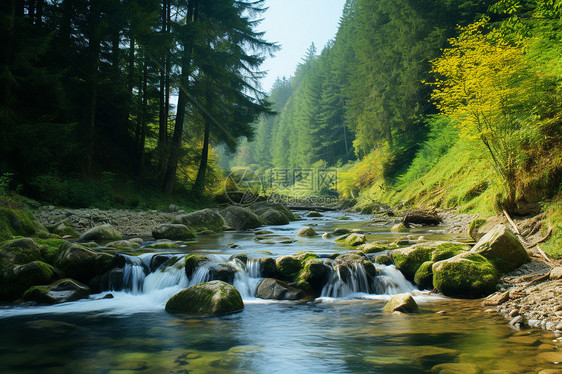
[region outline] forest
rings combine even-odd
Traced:
[[[5,43],[0,53],[0,122],[0,165],[4,188],[17,189],[24,194],[63,205],[86,207],[104,202],[108,205],[142,206],[143,194],[135,195],[140,185],[154,194],[208,196],[217,178],[216,157],[212,148],[220,145],[233,153],[241,137],[251,139],[254,131],[252,125],[259,115],[270,112],[270,105],[259,85],[261,62],[278,47],[264,40],[262,33],[255,31],[256,21],[264,10],[263,1],[82,0],[11,0],[2,2],[0,12],[2,19],[0,32]]]
[[[554,226],[561,224],[560,193],[562,178],[562,2],[558,0],[346,0],[337,35],[321,49],[312,44],[291,77],[279,77],[270,93],[260,90],[261,62],[280,48],[255,29],[266,8],[265,1],[231,0],[210,1],[140,0],[11,0],[1,4],[3,38],[8,44],[0,53],[0,167],[2,189],[16,190],[27,196],[65,206],[155,208],[161,198],[192,200],[217,195],[230,168],[249,167],[261,176],[277,168],[337,168],[339,197],[350,198],[367,211],[376,211],[380,205],[448,208],[488,215],[503,209],[518,215],[549,211]]]

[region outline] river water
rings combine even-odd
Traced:
[[[151,272],[146,270],[155,254],[145,254],[136,259],[131,258],[124,270],[125,291],[110,291],[77,302],[43,307],[0,307],[0,373],[334,373],[414,373],[418,372],[469,373],[536,373],[543,369],[562,369],[562,365],[556,363],[558,348],[562,342],[551,333],[536,330],[516,331],[509,329],[505,320],[482,311],[479,300],[457,300],[417,290],[392,267],[379,266],[377,279],[364,280],[360,271],[353,273],[355,283],[340,284],[334,281],[323,290],[323,297],[311,302],[268,301],[255,298],[253,293],[260,280],[259,273],[251,261],[237,273],[234,283],[244,297],[245,309],[241,313],[216,318],[188,319],[164,312],[165,302],[177,291],[205,279],[209,271],[200,267],[189,280],[180,266],[172,266]],[[180,259],[187,253],[207,254],[217,262],[226,262],[231,255],[242,253],[255,257],[290,255],[300,251],[315,252],[322,256],[346,251],[331,239],[296,237],[296,231],[305,226],[313,226],[320,234],[338,227],[360,228],[366,232],[369,240],[395,240],[405,234],[390,233],[384,225],[368,223],[368,216],[348,213],[349,220],[338,219],[343,213],[331,212],[320,218],[297,221],[285,226],[259,228],[272,233],[258,242],[254,232],[232,232],[202,237],[195,243],[159,253]],[[410,292],[420,305],[420,313],[396,315],[381,312],[391,294]],[[430,239],[464,240],[435,229],[418,230],[412,234]],[[280,241],[280,236],[295,240],[291,243],[269,243]],[[115,298],[102,299],[110,292]]]

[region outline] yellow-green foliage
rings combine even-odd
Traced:
[[[552,229],[552,233],[549,239],[541,248],[550,256],[554,258],[562,258],[562,194],[559,194],[557,198],[547,205],[546,210],[547,218],[546,222]]]

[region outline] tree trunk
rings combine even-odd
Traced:
[[[209,144],[211,119],[207,118],[205,121],[204,133],[204,137],[202,151],[201,159],[197,175],[196,180],[191,190],[194,194],[198,195],[202,193],[205,183],[205,178],[208,164],[208,160]],[[209,105],[209,103],[206,104]]]
[[[142,87],[143,91],[142,103],[141,120],[141,132],[139,148],[140,157],[139,172],[141,175],[144,171],[145,163],[145,153],[146,131],[147,124],[148,90],[148,71],[147,56],[145,56],[144,64],[143,69],[143,83]]]
[[[183,134],[183,129],[185,117],[185,112],[187,101],[187,94],[188,82],[191,71],[192,47],[192,40],[188,39],[185,36],[182,42],[184,49],[181,64],[182,69],[181,74],[177,112],[169,157],[164,178],[164,192],[167,194],[172,194],[175,186],[175,178],[177,169],[177,165],[181,150],[181,142]],[[188,3],[188,15],[187,17],[188,23],[193,23],[197,18],[197,0],[190,0]]]

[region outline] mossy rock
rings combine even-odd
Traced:
[[[58,273],[54,267],[41,261],[34,261],[26,264],[15,266],[4,284],[1,288],[0,293],[3,299],[14,300],[20,298],[29,287],[36,285],[48,284],[58,277]]]
[[[27,301],[33,301],[44,304],[58,304],[88,298],[91,293],[91,291],[89,287],[73,279],[64,278],[46,286],[35,286],[28,289],[22,298]]]
[[[367,243],[366,242],[366,237],[364,234],[356,233],[351,233],[344,241],[345,245],[353,247]]]
[[[476,218],[470,223],[469,228],[469,234],[473,239],[478,240],[484,235],[478,235],[479,228],[480,228],[486,224],[487,220],[485,219],[480,218]]]
[[[432,266],[433,278],[433,286],[440,292],[447,296],[470,298],[476,298],[483,297],[495,292],[499,277],[498,273],[493,264],[484,257],[476,253],[469,252],[465,252],[449,259],[437,262]]]
[[[50,233],[55,234],[61,237],[68,236],[75,238],[79,237],[79,235],[74,228],[71,227],[67,220],[63,220],[53,225],[47,225],[46,227]]]
[[[115,255],[101,252],[97,252],[80,246],[76,244],[69,244],[65,249],[61,250],[55,261],[55,266],[63,271],[69,277],[73,278],[82,282],[87,283],[94,277],[105,273],[115,267],[116,263],[116,259]]]
[[[477,253],[483,256],[492,262],[499,272],[506,273],[515,270],[520,266],[530,261],[529,255],[517,237],[504,225],[499,224],[480,239],[478,243],[471,249],[471,252]]]
[[[431,257],[431,261],[436,262],[444,260],[455,256],[466,251],[470,250],[470,247],[466,245],[458,243],[442,243],[437,245],[437,249],[434,250]]]
[[[244,309],[244,305],[240,293],[230,284],[220,281],[213,281],[196,285],[183,290],[173,296],[167,302],[165,308],[167,312],[174,313],[179,313],[205,317],[225,315],[239,312]]]
[[[306,262],[312,259],[317,259],[320,257],[315,253],[305,251],[301,251],[294,254],[293,257],[297,258],[300,262],[301,260],[301,268],[303,267]]]
[[[34,215],[27,208],[19,209],[12,209],[4,206],[0,206],[0,241],[10,240],[15,236],[37,236],[41,233],[47,233],[47,229],[41,225]]]
[[[300,271],[302,266],[301,262],[298,258],[291,256],[283,256],[276,259],[276,265],[278,277],[282,280],[293,281],[296,277]]]
[[[122,240],[122,236],[114,227],[109,224],[106,224],[94,227],[86,231],[80,238],[81,241],[113,241]]]
[[[256,297],[261,299],[282,300],[297,300],[301,299],[305,297],[304,291],[298,288],[291,286],[287,283],[283,281],[276,279],[266,278],[261,281],[256,290]]]
[[[392,257],[397,269],[401,271],[408,280],[413,281],[416,272],[421,265],[425,262],[431,260],[432,253],[436,248],[423,245],[415,245],[413,246],[392,250]]]
[[[367,243],[357,247],[357,249],[366,254],[382,252],[388,249],[388,247],[373,243]]]
[[[347,216],[341,216],[336,219],[340,220],[350,220],[351,218]]]
[[[285,225],[290,223],[290,219],[284,214],[280,211],[272,209],[270,209],[258,215],[260,218],[265,225]]]
[[[252,261],[257,262],[260,270],[260,276],[265,277],[267,278],[276,276],[277,272],[277,268],[276,263],[274,259],[269,257],[265,257],[263,258],[259,258]]]
[[[196,268],[197,268],[206,263],[210,262],[210,259],[203,255],[191,254],[187,256],[186,256],[184,261],[185,271],[188,278],[191,278],[192,275]]]
[[[320,292],[326,283],[331,272],[329,267],[325,264],[323,260],[319,259],[310,259],[305,263],[300,272],[298,282],[305,282],[309,284],[314,291]]]
[[[418,310],[418,306],[412,296],[408,294],[399,294],[391,297],[391,298],[383,308],[383,311],[388,312],[393,312],[398,311],[404,313],[409,313],[414,312]]]
[[[234,282],[235,275],[239,270],[234,266],[230,263],[218,263],[220,264],[215,264],[209,267],[209,275],[211,280],[219,280],[231,284]]]
[[[297,232],[297,236],[302,237],[314,237],[318,235],[314,229],[310,227],[303,227]]]
[[[59,239],[35,239],[36,242],[40,248],[41,254],[44,260],[48,263],[54,264],[56,258],[60,252],[62,250],[66,248],[68,244],[67,240]]]
[[[238,206],[230,206],[221,211],[220,214],[223,218],[227,225],[235,230],[249,230],[257,228],[263,225],[262,220],[254,213],[249,209]]]
[[[351,230],[346,228],[336,228],[332,233],[333,235],[338,236],[339,236],[351,233]]]
[[[263,217],[267,212],[273,210],[278,212],[284,215],[289,221],[293,221],[299,218],[290,211],[287,207],[282,204],[278,203],[261,202],[257,202],[248,206],[248,209],[252,210],[256,214],[265,221],[267,220]],[[273,224],[271,223],[266,223],[267,224]]]
[[[408,232],[409,230],[404,224],[400,223],[395,225],[391,228],[391,232],[395,232],[397,233],[404,232]]]
[[[432,267],[435,261],[426,261],[419,267],[415,274],[414,278],[414,282],[421,290],[428,289],[433,289],[433,278]]]
[[[310,212],[306,214],[306,217],[313,218],[317,218],[322,217],[324,216],[320,213],[316,211],[310,211]]]
[[[222,232],[225,224],[224,220],[221,216],[216,209],[211,209],[207,208],[202,210],[190,213],[177,216],[174,219],[174,223],[180,223],[185,225],[197,232],[201,232],[206,230],[210,230],[214,232]]]
[[[105,245],[107,247],[119,249],[136,249],[140,248],[140,244],[136,242],[134,242],[127,240],[121,240],[117,241],[111,242]]]
[[[158,249],[175,249],[179,248],[180,244],[178,242],[172,241],[163,241],[159,242],[153,243],[147,246],[147,248]]]
[[[196,237],[195,233],[188,227],[182,224],[164,224],[152,230],[152,236],[156,239],[185,240],[192,239]]]
[[[383,254],[378,256],[377,256],[375,260],[375,263],[388,266],[393,264],[391,257],[387,254]]]

